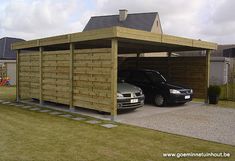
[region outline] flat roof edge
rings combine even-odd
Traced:
[[[36,47],[53,45],[73,42],[77,42],[102,39],[121,38],[130,39],[142,41],[154,42],[173,45],[176,45],[184,47],[189,47],[194,48],[200,50],[216,50],[217,48],[217,44],[215,43],[205,41],[197,40],[181,37],[174,36],[170,35],[160,34],[144,31],[127,28],[115,26],[115,27],[106,28],[87,31],[69,34],[56,36],[45,38],[34,40],[25,41],[21,42],[13,43],[11,47],[14,50],[31,48]]]
[[[212,42],[198,40],[187,38],[170,35],[165,34],[161,34],[150,32],[143,31],[139,30],[132,29],[120,27],[116,27],[118,32],[117,33],[117,37],[122,38],[137,39],[145,41],[149,41],[154,42],[168,44],[185,46],[195,48],[205,49],[212,50],[216,50],[217,48],[217,44]]]
[[[106,39],[115,37],[116,34],[115,33],[116,31],[114,27],[110,28],[106,28],[94,30],[87,31],[75,33],[68,34],[50,37],[43,38],[39,39],[32,40],[21,42],[17,42],[12,44],[11,47],[12,50],[24,49],[38,47],[42,46],[46,46],[60,44],[68,43],[73,42],[77,42],[93,40],[102,39]]]

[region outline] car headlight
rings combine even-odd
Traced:
[[[192,90],[191,88],[190,93],[193,94],[193,89]]]
[[[180,94],[181,92],[175,89],[171,89],[168,91],[172,94]]]
[[[122,98],[124,96],[122,94],[118,93],[117,94],[117,98]]]
[[[143,91],[141,90],[140,89],[140,94],[143,95]]]

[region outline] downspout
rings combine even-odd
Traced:
[[[226,62],[226,65],[228,65],[227,77],[226,88],[226,97],[227,101],[229,98],[229,91],[228,93],[229,86],[229,82],[230,68],[230,62]]]
[[[6,47],[6,38],[4,38],[4,42],[3,53],[3,59],[4,59]]]

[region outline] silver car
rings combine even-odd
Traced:
[[[130,84],[123,82],[118,82],[117,93],[117,103],[118,107],[117,108],[118,110],[127,109],[133,109],[133,110],[137,108],[142,107],[144,105],[144,101],[145,97],[141,89],[140,88]]]

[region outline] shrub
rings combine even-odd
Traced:
[[[221,90],[220,86],[214,85],[210,85],[208,89],[208,95],[211,96],[219,96],[221,94]]]

